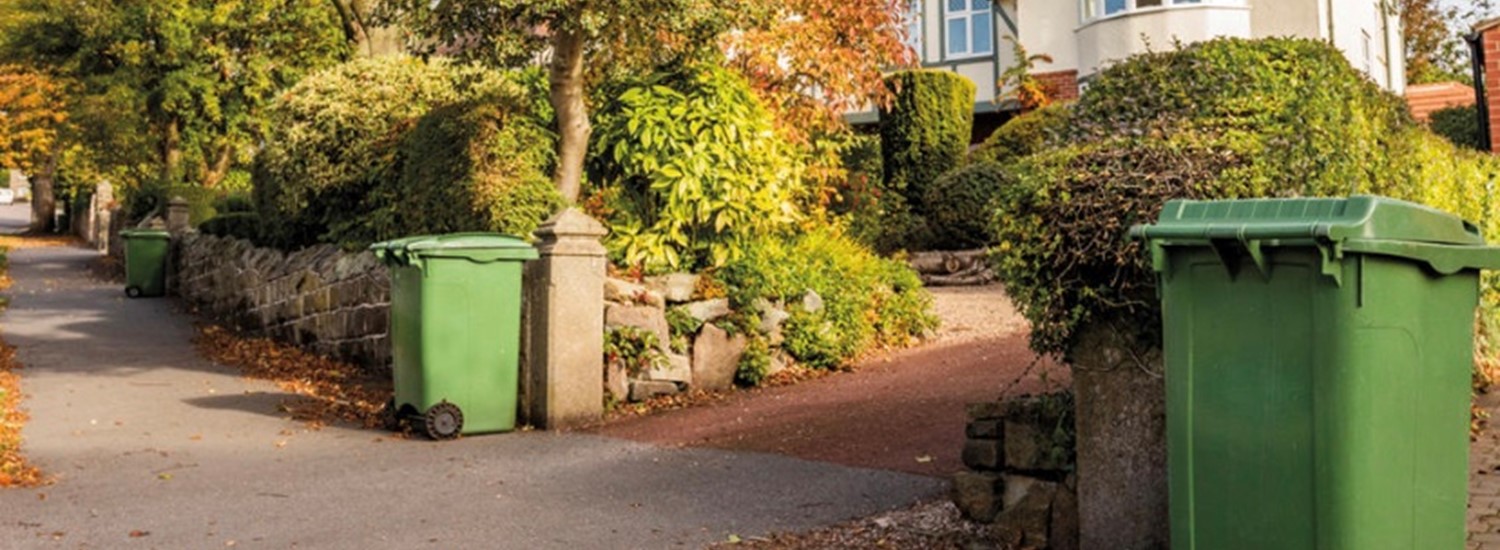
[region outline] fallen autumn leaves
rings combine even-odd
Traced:
[[[23,395],[20,388],[20,380],[17,372],[22,366],[15,360],[15,348],[0,340],[0,487],[32,487],[48,483],[41,471],[26,461],[21,451],[22,438],[21,431],[28,417],[20,405]],[[8,288],[11,282],[5,271],[8,247],[0,246],[0,290]]]
[[[195,343],[205,357],[218,363],[239,368],[245,377],[274,382],[282,389],[303,397],[282,403],[282,410],[314,427],[318,427],[330,421],[339,420],[373,428],[381,426],[383,408],[392,395],[389,382],[369,378],[353,365],[329,359],[263,338],[246,338],[217,325],[200,325]]]

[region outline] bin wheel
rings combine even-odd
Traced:
[[[130,298],[138,298],[142,296],[142,291],[139,287],[135,286],[127,286],[125,290],[126,296]]]
[[[462,429],[463,421],[463,416],[459,407],[451,403],[443,401],[428,409],[423,418],[423,430],[429,438],[436,440],[443,440],[456,438]]]

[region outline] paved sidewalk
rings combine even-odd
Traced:
[[[12,306],[0,319],[6,340],[18,347],[32,421],[25,430],[27,455],[59,480],[41,489],[0,491],[0,540],[6,548],[55,547],[255,547],[350,548],[393,547],[630,548],[695,547],[729,537],[809,528],[903,506],[944,493],[946,482],[935,478],[796,459],[760,453],[668,448],[589,435],[531,432],[468,438],[446,443],[394,439],[384,433],[335,427],[310,432],[276,411],[285,395],[269,384],[248,381],[198,357],[190,344],[190,319],[173,311],[169,300],[126,300],[117,286],[86,279],[91,251],[50,247],[12,253]]]
[[[1500,395],[1492,394],[1480,397],[1480,404],[1490,412],[1490,426],[1471,444],[1470,453],[1468,528],[1469,532],[1469,549],[1500,550]]]

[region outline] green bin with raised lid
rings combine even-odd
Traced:
[[[1167,419],[1171,547],[1177,550],[1266,549],[1444,549],[1465,547],[1468,439],[1473,335],[1481,269],[1500,268],[1500,250],[1486,245],[1476,226],[1433,208],[1381,197],[1355,196],[1349,198],[1170,201],[1155,224],[1133,227],[1130,235],[1148,243],[1162,304]]]
[[[165,279],[167,258],[170,246],[170,233],[162,229],[127,229],[120,232],[124,245],[126,281],[125,294],[131,298],[164,296],[166,290]]]
[[[394,398],[387,408],[392,422],[408,419],[419,431],[435,439],[449,439],[464,434],[510,431],[515,428],[518,405],[518,373],[523,269],[525,262],[539,257],[536,249],[520,238],[492,233],[464,233],[399,239],[373,244],[370,248],[391,270],[390,338],[393,362]]]

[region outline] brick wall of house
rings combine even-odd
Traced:
[[[1065,71],[1042,73],[1033,75],[1053,94],[1052,99],[1059,101],[1071,101],[1079,98],[1079,88],[1076,70]]]

